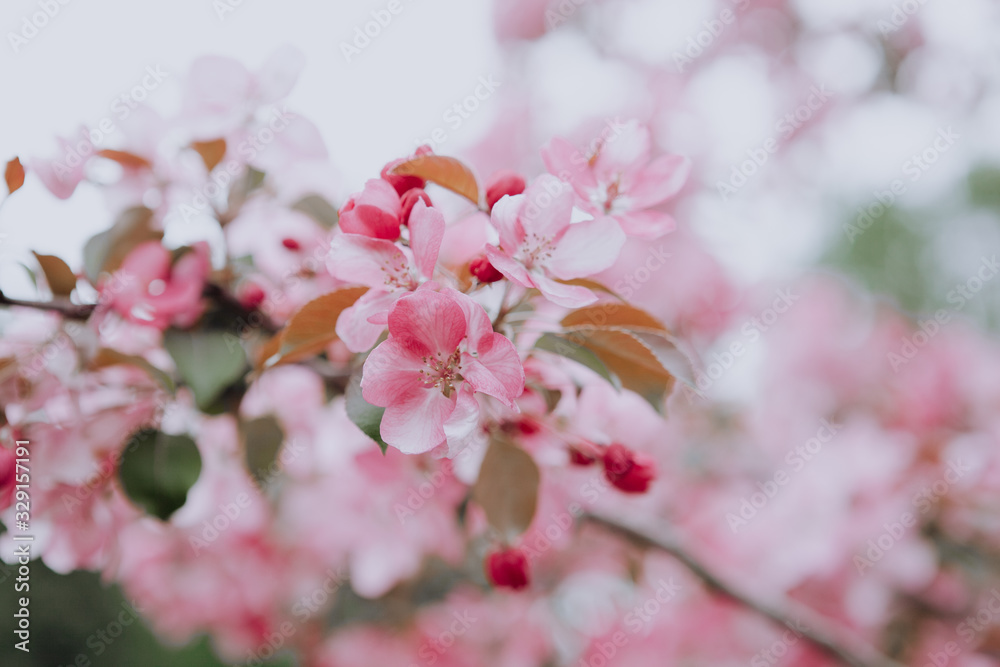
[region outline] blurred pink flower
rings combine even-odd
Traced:
[[[548,299],[561,306],[578,307],[592,303],[598,299],[589,288],[558,282],[593,275],[612,265],[625,241],[625,236],[615,221],[604,216],[571,224],[576,197],[566,184],[549,175],[542,175],[523,194],[503,197],[493,208],[491,222],[501,235],[499,248],[488,244],[486,252],[491,264],[513,282],[528,288],[537,288]]]
[[[125,259],[119,271],[124,286],[112,296],[111,306],[129,321],[164,329],[169,326],[187,327],[192,325],[203,312],[201,294],[211,269],[208,244],[199,242],[173,265],[171,252],[154,240],[137,246]],[[114,287],[104,287],[108,291]]]
[[[619,222],[626,234],[646,238],[656,238],[673,230],[676,222],[667,214],[649,209],[662,203],[677,193],[683,186],[690,171],[690,161],[682,156],[664,155],[650,161],[652,142],[648,128],[633,120],[624,124],[616,123],[615,134],[607,133],[598,140],[592,153],[586,156],[568,141],[560,138],[553,138],[542,151],[543,160],[551,173],[571,183],[578,195],[585,200],[587,210],[595,215],[609,215]]]

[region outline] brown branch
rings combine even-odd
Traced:
[[[0,306],[12,306],[30,308],[57,312],[69,319],[82,320],[88,320],[96,307],[96,304],[75,304],[64,299],[56,300],[48,302],[28,301],[9,298],[0,291]]]
[[[706,584],[709,589],[767,618],[782,628],[789,628],[798,621],[795,631],[820,650],[852,667],[903,667],[901,664],[881,654],[873,647],[829,629],[823,629],[824,622],[812,611],[787,599],[780,604],[769,604],[758,601],[728,584],[702,564],[677,541],[662,536],[668,533],[664,530],[658,530],[659,536],[652,535],[642,530],[622,524],[615,520],[587,513],[583,519],[616,534],[642,547],[655,549],[668,553],[685,566]]]

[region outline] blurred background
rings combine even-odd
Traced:
[[[958,318],[995,333],[1000,324],[1000,281],[985,280],[973,294],[955,296],[1000,249],[1000,7],[994,0],[552,0],[510,0],[398,0],[400,9],[373,39],[359,39],[362,26],[385,13],[389,0],[326,4],[296,0],[181,0],[159,4],[96,0],[48,3],[59,10],[40,27],[31,22],[47,2],[6,0],[0,13],[5,45],[0,48],[0,158],[54,155],[56,136],[70,137],[111,117],[116,125],[131,99],[171,114],[179,108],[182,79],[197,56],[230,55],[255,70],[275,49],[290,43],[303,52],[307,65],[287,104],[319,127],[335,170],[325,190],[338,205],[391,160],[429,142],[437,152],[463,157],[484,177],[503,166],[534,174],[544,170],[537,149],[554,134],[583,144],[614,119],[638,118],[650,125],[658,150],[691,156],[695,172],[673,210],[682,236],[697,238],[737,289],[712,295],[742,310],[754,294],[769,295],[805,273],[830,274],[918,321],[945,307]],[[68,200],[56,200],[31,176],[22,191],[0,210],[0,286],[9,296],[30,295],[30,250],[59,255],[79,269],[83,242],[110,223],[104,200],[86,183]],[[71,664],[94,633],[114,620],[124,598],[95,574],[54,575],[36,564],[32,605],[38,614],[31,665]],[[162,648],[141,623],[98,657],[88,650],[96,665],[218,665],[204,639],[184,648]],[[749,401],[759,369],[758,350],[713,388],[712,395]],[[13,604],[9,579],[0,584],[2,608]],[[0,616],[0,636],[10,637],[11,618]],[[111,131],[102,147],[115,147],[121,138]],[[688,292],[701,289],[695,272]]]

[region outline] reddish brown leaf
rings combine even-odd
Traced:
[[[133,169],[135,170],[147,168],[151,168],[151,163],[141,156],[128,152],[109,149],[98,151],[97,155],[116,162],[126,169]]]
[[[207,170],[210,172],[219,164],[225,155],[227,148],[226,141],[220,138],[215,140],[200,142],[193,142],[191,147],[200,154]]]
[[[628,329],[647,330],[669,333],[665,325],[648,313],[631,305],[612,303],[605,303],[582,308],[569,313],[562,321],[562,325],[567,329],[601,327],[619,327]]]
[[[23,185],[25,178],[25,171],[19,160],[16,156],[6,164],[5,175],[5,180],[9,193],[13,193]]]
[[[634,333],[622,329],[580,328],[571,332],[569,337],[575,343],[593,352],[620,381],[622,386],[637,393],[653,406],[659,412],[663,411],[666,398],[673,388],[675,379],[649,345],[644,342]]]
[[[275,346],[274,339],[263,348],[260,358],[263,367],[299,361],[316,355],[337,338],[335,329],[337,321],[343,311],[351,306],[367,291],[367,287],[355,287],[338,290],[320,297],[308,303],[293,315],[286,326],[276,339],[280,339],[276,352],[271,352]]]
[[[76,287],[77,278],[68,265],[59,257],[51,255],[43,255],[33,252],[36,259],[40,265],[50,289],[55,296],[68,297]]]
[[[425,155],[416,157],[399,165],[392,172],[396,174],[416,176],[439,185],[465,197],[477,205],[479,204],[479,188],[475,177],[471,170],[461,162],[454,158],[436,155]]]

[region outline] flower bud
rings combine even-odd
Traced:
[[[397,193],[401,196],[410,190],[416,188],[424,188],[426,184],[425,180],[416,176],[396,174],[390,172],[399,165],[415,157],[419,157],[434,153],[430,146],[422,145],[417,149],[412,157],[404,158],[395,160],[385,165],[381,172],[381,178],[389,183],[396,189]]]
[[[402,225],[408,225],[410,215],[417,201],[423,200],[428,207],[432,205],[429,197],[422,187],[416,187],[405,192],[401,198],[401,205],[402,209],[400,218]]]
[[[489,261],[484,255],[471,261],[469,267],[470,273],[482,283],[491,283],[496,282],[504,278],[503,274],[498,271]]]
[[[510,548],[489,554],[486,559],[485,566],[487,578],[496,588],[509,588],[513,590],[520,590],[527,587],[530,581],[528,561],[522,550],[515,548]]]
[[[487,184],[486,197],[487,206],[491,210],[498,201],[505,195],[516,195],[521,194],[525,191],[526,183],[524,177],[510,170],[502,170],[493,175]]]
[[[241,305],[248,310],[255,310],[263,303],[266,297],[265,291],[256,282],[246,282],[241,288],[238,294],[238,299]]]
[[[633,451],[618,443],[614,443],[607,448],[603,456],[603,463],[607,480],[618,489],[626,493],[645,493],[656,475],[655,464],[651,458]]]

